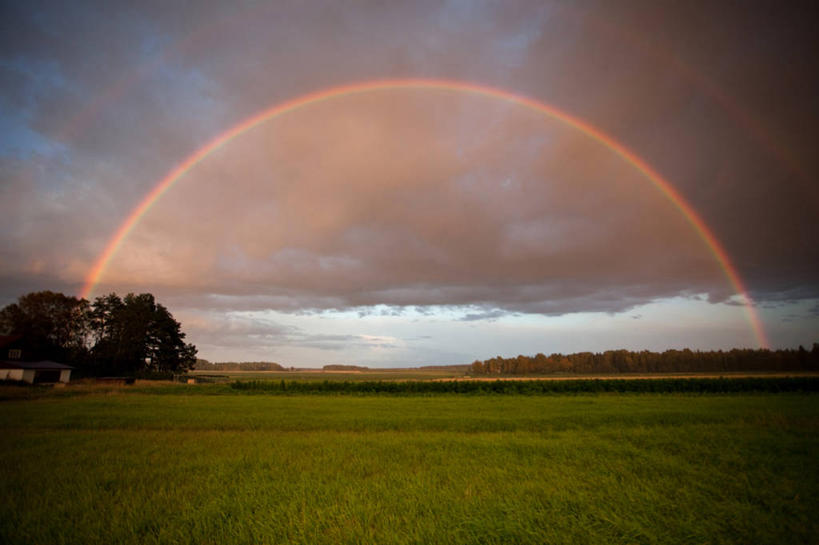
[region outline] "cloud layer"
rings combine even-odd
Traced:
[[[199,3],[196,10],[166,3],[28,2],[3,7],[0,40],[0,293],[3,304],[34,288],[78,292],[92,264],[128,213],[170,169],[218,134],[263,108],[325,87],[377,78],[424,77],[454,79],[498,87],[545,101],[600,128],[637,153],[673,183],[719,238],[756,299],[767,304],[808,305],[819,296],[817,125],[817,79],[809,54],[819,46],[809,18],[797,9],[738,9],[709,2],[680,5],[540,2],[485,3],[452,1],[391,4],[351,2]],[[190,172],[148,212],[107,269],[99,289],[151,291],[172,300],[180,312],[280,311],[297,314],[336,309],[462,307],[461,318],[477,322],[521,312],[557,316],[580,312],[615,313],[663,299],[704,294],[713,302],[726,301],[732,291],[712,256],[677,209],[628,164],[583,135],[531,111],[492,100],[450,92],[397,90],[333,99],[272,120],[225,145]],[[300,334],[287,334],[280,342],[297,344]],[[336,332],[356,339],[363,332]]]
[[[577,311],[620,311],[638,303],[686,292],[728,297],[730,289],[709,252],[678,209],[641,174],[602,145],[538,113],[492,100],[448,92],[396,90],[335,99],[272,121],[236,139],[195,168],[152,208],[112,262],[102,282],[112,285],[130,285],[137,289],[196,289],[203,293],[269,297],[274,309],[333,308],[373,305],[483,305],[512,310],[553,314]]]

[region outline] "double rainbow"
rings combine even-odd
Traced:
[[[755,337],[761,347],[769,347],[764,329],[744,284],[726,252],[713,233],[691,206],[670,183],[629,149],[595,127],[552,106],[534,99],[492,87],[456,81],[432,79],[395,79],[368,81],[334,87],[303,95],[261,111],[220,134],[182,161],[154,186],[117,229],[87,275],[80,296],[86,298],[90,296],[122,242],[139,222],[143,215],[184,175],[214,151],[251,129],[273,118],[325,101],[346,96],[381,91],[414,89],[451,91],[493,98],[530,109],[575,129],[614,152],[637,170],[668,198],[683,215],[713,255],[731,285],[740,298]]]

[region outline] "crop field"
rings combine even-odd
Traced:
[[[146,388],[71,391],[70,387],[25,399],[6,394],[0,408],[0,543],[305,543],[815,543],[819,537],[819,395],[814,393],[494,395],[490,394],[374,395],[291,394],[273,395],[236,390],[219,384]]]

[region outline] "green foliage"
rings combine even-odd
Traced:
[[[339,543],[675,543],[814,543],[819,533],[815,499],[819,493],[819,397],[814,394],[754,395],[462,396],[406,397],[145,395],[132,393],[3,403],[0,478],[0,542],[7,544],[254,543],[334,544]]]
[[[38,360],[42,359],[60,361],[80,361],[86,357],[88,350],[90,326],[88,314],[89,310],[88,301],[49,291],[43,291],[28,294],[20,297],[17,302],[9,305],[0,310],[0,333],[8,335],[21,335],[25,344],[24,349],[30,359]]]
[[[96,299],[91,310],[92,329],[97,341],[92,351],[94,363],[98,370],[104,370],[114,374],[126,374],[158,372],[164,374],[191,369],[196,361],[196,349],[193,345],[184,343],[185,334],[181,330],[181,326],[164,306],[157,303],[151,294],[127,294],[123,300],[113,293]]]
[[[512,358],[495,357],[484,361],[477,360],[470,365],[470,372],[474,375],[578,374],[659,373],[682,372],[782,371],[819,370],[819,344],[814,343],[812,351],[808,352],[801,345],[797,350],[739,349],[711,351],[668,350],[661,353],[648,351],[611,350],[600,353],[583,352],[565,355],[557,353],[547,356],[541,353],[534,356],[519,356]]]
[[[568,394],[614,392],[623,393],[733,393],[756,392],[819,392],[819,377],[741,377],[733,378],[598,379],[547,380],[437,381],[279,381],[262,380],[234,381],[230,386],[237,391],[275,393],[392,394],[402,395],[423,394],[491,394],[515,395]]]
[[[185,344],[181,326],[164,306],[157,303],[151,294],[128,294],[122,299],[114,293],[97,298],[91,306],[86,300],[48,291],[25,294],[17,302],[0,310],[0,331],[6,334],[20,335],[25,343],[25,355],[27,359],[52,359],[77,366],[76,375],[125,374],[158,374],[171,377],[174,372],[185,371],[191,368],[196,360],[196,348],[191,344]]]

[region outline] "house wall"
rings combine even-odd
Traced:
[[[23,379],[23,369],[0,369],[0,380],[7,380],[18,381]]]
[[[0,369],[0,380],[19,381],[24,381],[29,383],[33,383],[36,375],[36,369]],[[59,378],[59,382],[68,383],[70,380],[71,369],[60,370]]]

